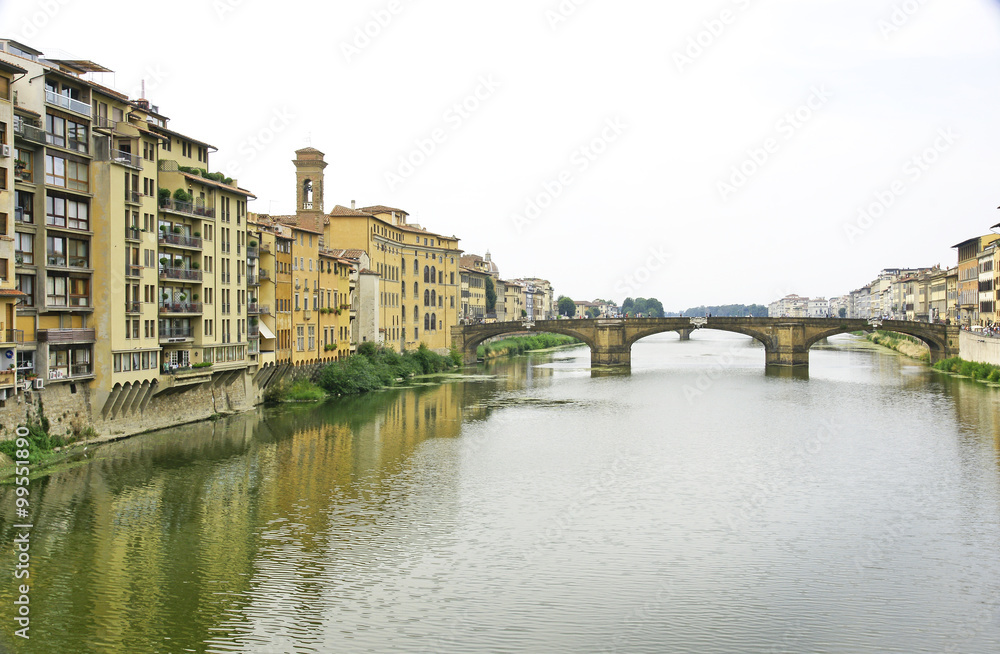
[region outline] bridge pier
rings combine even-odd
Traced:
[[[680,341],[691,341],[691,335],[694,330],[692,329],[679,329],[675,330],[680,334]]]

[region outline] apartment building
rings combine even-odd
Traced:
[[[13,100],[12,89],[14,79],[27,73],[26,68],[0,60],[0,351],[3,355],[0,359],[0,403],[18,391],[17,374],[18,349],[23,343],[23,332],[17,328],[16,305],[25,298],[16,288],[16,209],[15,192],[16,182],[23,177],[26,164],[15,144]]]

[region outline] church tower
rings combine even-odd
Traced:
[[[296,168],[296,214],[300,220],[300,224],[305,223],[322,230],[324,205],[323,197],[324,176],[323,172],[327,165],[324,159],[324,153],[311,147],[307,147],[296,151],[296,157],[293,161]]]

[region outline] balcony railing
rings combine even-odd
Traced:
[[[261,252],[265,253],[269,253],[271,252],[271,248],[269,244],[265,243],[260,243],[258,247],[260,251]]]
[[[88,363],[76,364],[70,366],[62,366],[55,368],[50,368],[48,374],[48,380],[74,379],[76,378],[92,376],[93,372],[92,364]]]
[[[247,286],[259,286],[259,280],[257,275],[251,275],[247,274]]]
[[[132,226],[127,226],[125,229],[125,236],[126,240],[133,240],[137,241],[141,239],[142,230],[140,228]]]
[[[270,306],[264,304],[252,303],[247,305],[247,311],[248,315],[270,315]]]
[[[231,305],[227,303],[223,304],[221,304],[221,313],[224,315],[229,315],[230,311]]]
[[[255,247],[247,247],[247,258],[259,258],[259,248]]]
[[[133,204],[141,204],[142,194],[136,191],[126,190],[125,193],[125,202]]]
[[[29,183],[33,183],[33,171],[25,169],[15,169],[14,176],[17,181]]]
[[[89,117],[91,114],[91,105],[74,99],[68,96],[59,94],[46,89],[45,96],[45,101],[50,104]]]
[[[183,339],[192,338],[193,336],[192,328],[189,326],[179,326],[175,327],[161,327],[159,331],[159,339]]]
[[[201,238],[174,233],[161,230],[159,234],[159,243],[162,244],[187,248],[202,249],[203,242]]]
[[[118,150],[111,150],[107,159],[114,163],[137,169],[142,169],[142,158],[131,153]]]
[[[125,277],[140,277],[144,266],[132,264],[126,264],[125,269]]]
[[[270,274],[268,270],[264,269],[259,269],[258,275],[261,281],[266,281],[270,280]]]
[[[116,121],[110,119],[106,116],[93,116],[92,121],[93,129],[113,130],[116,125]]]
[[[251,339],[255,339],[259,338],[260,334],[259,325],[248,325],[247,330],[247,337]]]
[[[216,216],[214,209],[188,202],[182,202],[171,199],[165,199],[160,201],[160,209],[212,219]]]
[[[33,215],[27,212],[21,207],[17,207],[15,210],[15,221],[17,222],[31,224],[29,223],[33,223]]]
[[[203,312],[203,302],[173,301],[162,301],[159,305],[159,309],[160,313],[175,314],[199,314]]]
[[[42,128],[27,124],[23,120],[17,125],[15,125],[14,132],[15,136],[38,144],[45,144],[46,140],[46,133]]]
[[[202,271],[192,269],[173,267],[159,267],[159,277],[162,279],[170,279],[185,280],[202,281]]]
[[[92,328],[72,328],[68,329],[46,329],[38,330],[36,338],[39,342],[60,343],[91,343],[95,342],[95,330]]]
[[[21,345],[24,341],[24,335],[23,330],[11,329],[7,329],[5,330],[0,330],[0,338],[2,338],[4,344],[16,343]]]
[[[141,313],[141,302],[137,301],[125,301],[125,309],[126,313],[131,314]]]
[[[9,388],[14,386],[16,381],[16,374],[15,370],[4,370],[0,372],[0,388]]]

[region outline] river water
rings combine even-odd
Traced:
[[[31,482],[30,640],[13,637],[18,582],[6,574],[0,582],[0,649],[23,652],[1000,652],[1000,393],[994,388],[946,376],[846,335],[813,350],[809,377],[765,374],[763,349],[739,335],[701,331],[688,343],[671,334],[644,339],[634,347],[632,374],[592,375],[586,347],[502,361],[479,369],[480,376],[310,406],[274,409],[140,436],[97,448],[89,459]],[[0,487],[4,570],[14,570],[14,493]]]

